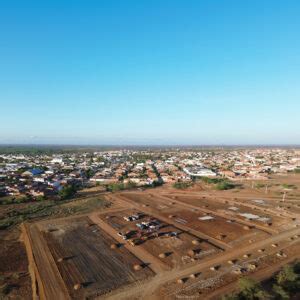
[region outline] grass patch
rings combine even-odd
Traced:
[[[127,184],[123,183],[113,183],[106,185],[106,190],[110,192],[117,192],[123,190],[136,188],[138,186],[133,182],[128,182]]]
[[[255,186],[255,188],[259,188],[257,189],[261,188],[265,188],[266,186],[266,184],[260,183],[256,183]]]
[[[177,189],[186,189],[194,185],[193,184],[192,182],[177,182],[173,184],[173,187]]]
[[[216,189],[219,190],[227,190],[234,189],[236,186],[237,185],[227,180],[229,179],[226,178],[214,178],[204,177],[200,177],[200,180],[208,184],[214,184]]]
[[[228,181],[226,178],[216,178],[204,177],[200,177],[200,180],[204,182],[204,183],[211,184],[217,184]]]
[[[297,187],[295,185],[291,184],[282,184],[281,186],[286,189],[297,189]]]
[[[0,220],[0,230],[4,230],[21,223],[27,221],[44,218],[61,217],[73,215],[78,214],[87,213],[97,208],[104,208],[110,206],[110,202],[107,201],[100,196],[84,199],[76,199],[65,201],[46,200],[41,202],[35,203],[29,203],[26,207],[20,208],[13,208],[8,211],[4,214]]]
[[[21,195],[23,196],[14,197],[16,196],[6,196],[1,198],[0,205],[19,204],[22,203],[27,203],[32,201],[33,200],[29,197],[25,195]]]
[[[232,183],[227,181],[223,181],[225,182],[221,182],[217,184],[216,185],[216,189],[219,190],[228,190],[233,189],[235,188],[235,184]]]

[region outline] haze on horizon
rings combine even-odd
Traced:
[[[300,39],[300,2],[295,0],[281,1],[262,0],[246,1],[229,0],[217,1],[180,1],[176,0],[132,1],[19,1],[15,0],[0,3],[0,99],[1,115],[0,144],[45,144],[176,145],[299,144],[300,138]]]

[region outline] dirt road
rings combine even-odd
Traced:
[[[208,259],[194,266],[181,270],[174,270],[160,274],[159,281],[155,278],[140,286],[133,288],[129,290],[125,290],[116,295],[112,296],[108,296],[104,299],[126,299],[143,296],[143,299],[151,299],[151,294],[145,294],[146,290],[151,292],[156,289],[160,286],[169,282],[174,281],[179,278],[182,278],[188,276],[193,273],[198,273],[212,266],[221,265],[230,260],[236,259],[246,253],[250,253],[262,248],[269,246],[274,243],[278,243],[281,241],[286,241],[290,237],[296,234],[300,234],[300,228],[295,228],[285,232],[272,236],[262,241],[242,247],[235,249],[231,249],[219,254],[212,258],[208,258]]]
[[[67,289],[60,274],[58,270],[55,262],[51,254],[36,225],[29,226],[25,226],[26,230],[30,230],[30,234],[27,234],[32,248],[33,255],[38,272],[37,276],[39,283],[39,293],[40,299],[51,299],[64,300],[70,299]]]
[[[262,281],[270,278],[277,272],[285,265],[292,262],[296,259],[300,257],[299,256],[298,254],[283,260],[275,265],[267,268],[264,268],[254,273],[248,275],[248,277],[253,278],[258,281]],[[231,283],[218,289],[206,296],[206,300],[216,300],[220,299],[222,295],[228,294],[236,290],[236,281],[235,281]]]

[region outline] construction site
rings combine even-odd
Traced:
[[[112,205],[104,210],[95,210],[91,213],[66,218],[46,220],[23,224],[22,231],[29,261],[34,299],[138,299],[175,299],[179,297],[192,297],[198,299],[220,299],[221,295],[234,290],[237,279],[245,275],[262,280],[270,276],[285,264],[296,259],[300,252],[300,237],[299,206],[293,198],[284,199],[272,194],[260,194],[246,190],[239,193],[191,190],[183,191],[163,187],[153,190],[139,190],[108,193],[104,196]]]

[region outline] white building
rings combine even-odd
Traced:
[[[183,169],[187,174],[191,176],[202,177],[215,177],[217,174],[211,170],[206,168],[200,167],[191,167],[189,168],[185,168]]]

